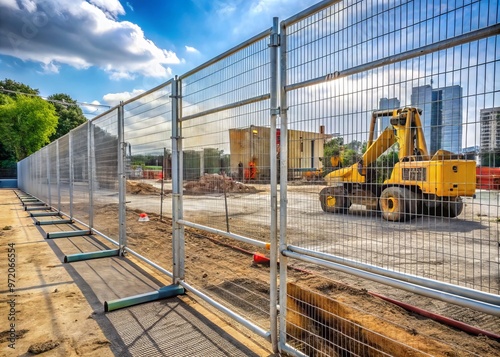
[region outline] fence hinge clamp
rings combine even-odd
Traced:
[[[278,33],[274,33],[270,35],[270,40],[269,47],[276,47],[280,46],[280,37]]]

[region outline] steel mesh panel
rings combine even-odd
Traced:
[[[264,37],[201,69],[181,78],[182,102],[182,175],[184,182],[182,204],[184,219],[197,224],[261,241],[268,242],[271,212],[269,184],[270,178],[270,114],[269,107],[270,78],[269,37]],[[185,247],[186,265],[185,280],[211,297],[264,329],[269,329],[269,270],[263,269],[250,278],[240,274],[252,263],[252,253],[257,248],[231,239],[185,227]],[[243,248],[247,253],[239,252],[241,265],[235,266],[223,258],[235,254],[234,247]],[[217,271],[224,271],[224,278],[218,275]],[[209,254],[204,251],[205,246],[208,252],[218,252]]]
[[[373,1],[350,4],[343,2],[301,20],[287,28],[287,83],[294,84],[324,76],[325,82],[287,91],[289,134],[288,142],[289,178],[293,183],[302,182],[302,186],[289,185],[288,190],[288,243],[309,249],[364,263],[497,294],[500,290],[497,278],[500,269],[496,262],[498,226],[496,200],[479,185],[477,194],[461,197],[463,210],[456,218],[447,218],[448,212],[428,205],[432,198],[404,190],[402,199],[418,205],[414,218],[405,222],[393,222],[383,219],[367,192],[385,189],[384,181],[390,178],[399,153],[398,145],[392,145],[388,151],[375,153],[378,158],[368,169],[362,162],[364,174],[374,173],[361,179],[365,185],[344,185],[343,189],[351,199],[336,213],[327,215],[321,207],[320,192],[326,185],[343,185],[324,181],[322,176],[342,167],[346,170],[361,159],[366,149],[370,131],[370,119],[373,111],[416,106],[422,110],[422,130],[431,156],[441,148],[482,164],[480,152],[481,129],[487,120],[480,119],[486,108],[496,108],[500,103],[498,82],[485,73],[499,73],[498,36],[493,36],[384,66],[369,67],[370,62],[457,36],[498,22],[497,6],[494,2],[452,4],[439,9],[424,2],[407,4],[377,4]],[[431,184],[459,185],[474,181],[473,175],[468,172],[453,179],[435,176],[426,180]],[[336,74],[367,63],[366,71],[334,80]],[[378,119],[374,130],[374,140],[392,123],[386,117]],[[483,17],[477,15],[480,10],[497,14]],[[335,166],[329,159],[336,155],[340,157]]]
[[[93,226],[99,231],[107,236],[116,240],[118,239],[118,175],[118,152],[119,148],[118,127],[118,110],[116,109],[107,114],[95,119],[91,122],[93,135],[92,170],[95,176],[92,186],[93,193],[92,197],[93,201]],[[116,218],[110,221],[108,217],[103,214],[108,214],[113,213]]]
[[[89,123],[87,122],[72,131],[73,135],[72,140],[72,153],[74,170],[73,207],[73,213],[76,218],[88,225],[89,221],[89,171],[88,160],[89,156],[88,149],[88,129]]]
[[[254,356],[253,352],[238,342],[230,339],[226,334],[189,308],[175,299],[170,299],[162,302],[155,302],[114,312],[108,315],[127,347],[127,351],[133,356],[197,356],[201,355],[212,356]]]
[[[171,152],[171,129],[172,111],[171,86],[167,85],[155,91],[142,96],[124,106],[124,140],[126,144],[126,156],[125,160],[127,184],[126,194],[127,206],[127,243],[130,248],[168,270],[172,271],[171,244],[171,204],[170,197],[166,194],[171,192]],[[151,225],[157,226],[159,230],[165,233],[162,237],[155,241],[146,233]],[[139,222],[140,213],[146,213],[151,222]]]
[[[70,168],[69,145],[69,134],[68,134],[58,139],[59,159],[59,174],[60,182],[59,180],[60,188],[59,186],[61,203],[60,204],[60,210],[65,213],[69,214],[70,210]]]
[[[59,175],[59,170],[57,158],[58,153],[57,146],[57,142],[53,142],[47,146],[48,152],[48,164],[49,186],[50,196],[49,201],[53,207],[59,209],[58,181]]]

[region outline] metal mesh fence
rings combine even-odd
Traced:
[[[410,59],[380,66],[376,61],[489,26],[498,22],[497,2],[477,2],[437,7],[425,2],[382,4],[375,2],[347,3],[343,2],[296,22],[287,29],[287,82],[292,86],[323,76],[325,81],[288,91],[289,144],[290,178],[305,181],[325,178],[330,191],[320,191],[326,185],[289,186],[289,243],[310,249],[390,269],[498,294],[500,290],[497,279],[499,267],[496,263],[498,227],[496,194],[482,190],[461,189],[475,184],[475,163],[480,164],[481,113],[499,105],[498,82],[485,73],[499,73],[498,35],[469,42],[458,42],[454,46]],[[381,111],[414,106],[420,109],[421,127],[414,127],[412,137],[405,138],[395,117]],[[445,154],[456,159],[452,174],[433,169],[437,166],[446,167]],[[400,175],[395,164],[398,160],[421,160],[405,167]],[[387,207],[395,202],[394,196],[401,197],[402,206],[413,199],[415,207]],[[421,133],[428,145],[410,143]],[[335,79],[345,72],[362,66],[358,73]],[[379,111],[370,127],[373,111]],[[414,152],[402,152],[411,145]],[[386,197],[378,206],[377,197]],[[393,221],[406,220],[403,224]]]
[[[498,256],[498,195],[478,178],[476,191],[476,166],[495,166],[483,158],[493,159],[495,150],[480,144],[488,134],[500,99],[498,81],[498,30],[487,31],[500,20],[497,2],[446,3],[439,6],[428,2],[340,2],[286,23],[286,84],[286,104],[289,133],[288,137],[287,240],[291,250],[331,262],[374,271],[378,268],[457,285],[498,295],[500,291]],[[368,282],[345,275],[344,281],[366,289],[378,289]],[[324,348],[330,341],[319,333],[309,330]],[[406,294],[392,289],[388,294],[404,300]],[[331,279],[334,273],[309,266]],[[290,307],[290,316],[301,313],[296,304]],[[476,31],[478,36],[468,40],[462,35]],[[373,355],[367,349],[355,355]],[[288,337],[294,339],[294,329],[290,327]],[[306,342],[306,350],[315,346]]]
[[[70,213],[71,209],[71,183],[70,166],[71,164],[70,159],[70,154],[69,139],[70,133],[58,139],[59,161],[59,178],[60,206],[59,211]]]
[[[88,143],[90,123],[86,123],[73,130],[72,143],[73,171],[74,181],[73,186],[73,215],[83,222],[88,225],[90,224],[89,215],[89,207],[90,203],[89,192],[89,168],[88,164],[89,160],[89,148]]]
[[[119,149],[118,126],[118,110],[114,109],[108,113],[93,120],[90,124],[92,127],[92,136],[91,160],[93,177],[92,188],[92,203],[93,227],[107,236],[114,239],[118,239],[118,159]]]
[[[127,181],[126,186],[127,214],[126,218],[128,246],[145,257],[159,264],[170,271],[172,270],[171,223],[171,152],[171,128],[172,112],[171,86],[167,84],[161,87],[124,104],[124,138],[126,154],[125,167]],[[164,232],[157,238],[157,234],[149,235],[150,229],[155,233]],[[142,221],[147,218],[140,216],[146,214],[149,221]]]
[[[406,281],[417,281],[409,290],[432,286],[442,300],[453,303],[460,292],[471,298],[479,311],[498,315],[500,265],[498,259],[500,181],[497,134],[500,115],[500,9],[496,1],[432,2],[325,1],[281,23],[280,45],[270,29],[193,70],[127,102],[81,126],[18,164],[20,188],[112,238],[119,238],[121,246],[174,273],[174,282],[190,285],[206,301],[218,302],[242,318],[270,333],[273,340],[276,306],[280,304],[280,347],[293,354],[358,356],[461,354],[477,354],[473,346],[464,347],[427,329],[416,332],[408,315],[404,323],[394,317],[401,314],[372,301],[378,292],[403,301],[422,299],[400,289]],[[281,120],[274,134],[275,107],[273,86],[275,65],[270,47],[281,45]],[[257,258],[269,264],[269,243],[277,244],[276,233],[280,233],[280,300],[274,303],[277,265],[257,264]],[[275,177],[281,177],[279,208],[275,204]],[[435,299],[419,303],[434,305]]]
[[[202,226],[196,230],[191,227],[185,228],[186,281],[232,309],[237,313],[265,328],[269,328],[269,271],[256,268],[251,277],[245,273],[252,265],[252,255],[258,248],[202,230],[206,227],[264,242],[269,241],[270,218],[270,134],[269,109],[270,75],[269,38],[268,34],[244,44],[238,49],[187,75],[181,77],[182,109],[182,175],[184,182],[184,190],[182,202],[184,220]],[[234,266],[234,254],[240,255],[241,266]]]

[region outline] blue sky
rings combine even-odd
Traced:
[[[125,100],[168,80],[175,75],[180,75],[244,41],[271,26],[273,16],[278,16],[282,20],[320,1],[317,0],[127,0],[0,0],[0,79],[9,78],[40,90],[42,97],[57,93],[66,93],[79,102],[114,105],[120,100]],[[94,112],[95,108],[83,108],[88,113]]]

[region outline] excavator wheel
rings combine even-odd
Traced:
[[[448,201],[443,201],[436,205],[436,207],[431,210],[429,214],[439,217],[454,218],[458,216],[462,213],[464,205],[460,197],[455,197],[457,198],[452,198]]]
[[[397,187],[388,187],[382,191],[379,201],[380,208],[383,218],[389,221],[405,221],[411,218],[418,213],[417,198],[415,194],[412,191],[405,188]]]
[[[347,196],[347,191],[342,187],[327,187],[322,189],[320,193],[320,199],[322,210],[329,213],[345,213],[349,208],[351,204],[350,200]]]

